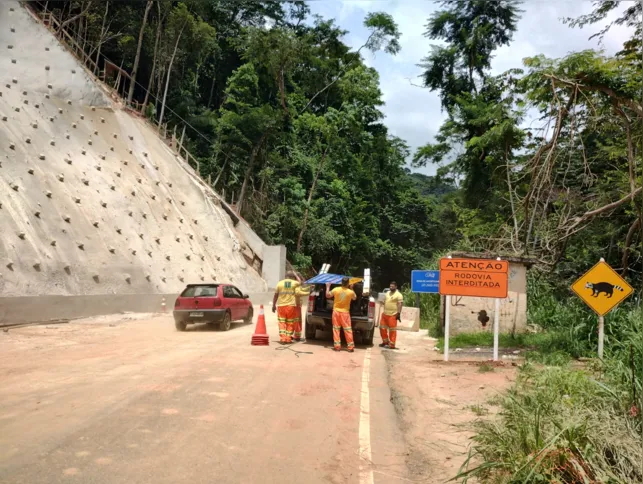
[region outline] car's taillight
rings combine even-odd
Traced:
[[[174,306],[175,308],[180,306],[180,298],[177,298],[175,302],[175,306]]]
[[[370,301],[369,299],[368,310],[368,317],[369,319],[373,319],[375,315],[375,301],[371,299]]]
[[[217,298],[213,298],[212,302],[214,307],[217,307],[222,305],[222,302],[220,298],[216,297]]]
[[[307,311],[310,315],[314,310],[315,302],[315,296],[314,294],[310,294],[308,300],[308,304]]]

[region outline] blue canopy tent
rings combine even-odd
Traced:
[[[354,277],[334,274],[326,273],[321,273],[306,281],[305,280],[305,284],[328,284],[326,283],[335,284],[341,284],[342,279],[345,277],[350,277],[350,284],[354,284],[363,280],[363,278]]]

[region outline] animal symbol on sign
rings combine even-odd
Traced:
[[[486,327],[487,323],[488,323],[490,318],[488,316],[486,311],[485,310],[481,310],[478,314],[478,318],[477,318],[481,323],[483,328]]]
[[[620,286],[616,285],[606,282],[601,282],[595,283],[587,282],[584,287],[593,291],[592,296],[597,298],[601,293],[605,293],[606,297],[611,298],[614,290],[618,290],[622,292],[625,290]]]

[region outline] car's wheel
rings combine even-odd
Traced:
[[[179,321],[175,321],[175,326],[178,332],[179,331],[185,331],[186,327],[187,326],[185,322]]]
[[[219,325],[219,329],[222,331],[226,331],[230,330],[231,326],[231,317],[229,312],[226,312],[223,320]]]
[[[247,324],[251,324],[253,320],[253,308],[249,306],[247,315],[244,321]]]
[[[309,340],[314,340],[316,337],[316,328],[315,326],[311,324],[306,320],[305,327],[305,338]]]
[[[373,344],[374,336],[375,332],[375,328],[373,328],[373,329],[369,331],[364,333],[362,339],[364,344],[368,346],[372,346]]]

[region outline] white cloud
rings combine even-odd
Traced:
[[[386,105],[382,109],[386,117],[385,121],[392,134],[406,140],[412,151],[432,140],[444,118],[438,95],[427,90],[413,86],[409,80],[416,84],[422,84],[418,77],[423,70],[417,65],[428,54],[431,45],[439,43],[423,36],[428,18],[439,7],[439,3],[422,0],[344,0],[311,1],[311,10],[327,18],[336,18],[339,26],[349,32],[344,41],[355,48],[363,44],[368,34],[363,25],[364,16],[370,11],[384,11],[390,13],[397,23],[402,34],[400,41],[403,50],[395,57],[379,52],[375,55],[364,53],[365,62],[380,72],[381,87]],[[492,65],[493,71],[497,73],[522,66],[522,61],[525,57],[541,54],[554,58],[563,56],[574,51],[604,48],[607,54],[614,54],[631,34],[625,27],[613,27],[605,37],[603,46],[599,46],[598,40],[587,40],[592,35],[603,27],[595,24],[582,29],[573,29],[562,23],[561,18],[576,17],[592,10],[592,2],[586,1],[527,0],[521,7],[523,11],[512,43],[497,50]],[[434,174],[436,167],[427,167],[423,172]],[[612,14],[608,20],[612,21],[617,14]]]

